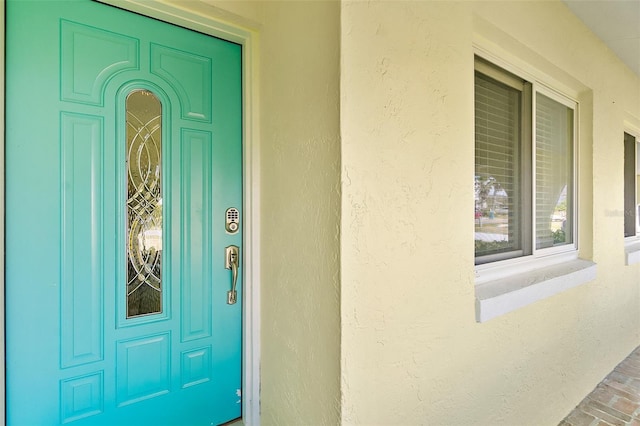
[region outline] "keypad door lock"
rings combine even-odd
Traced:
[[[225,228],[227,233],[231,234],[235,234],[239,231],[240,219],[239,210],[233,207],[226,210],[225,215]]]

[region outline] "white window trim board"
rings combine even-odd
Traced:
[[[475,290],[476,296],[476,321],[481,323],[521,308],[569,289],[591,281],[596,278],[597,267],[595,263],[587,260],[576,259],[571,261],[544,267],[523,272],[477,285]]]
[[[497,66],[506,70],[521,78],[530,82],[536,82],[544,86],[552,91],[570,99],[579,99],[581,92],[588,88],[576,80],[566,74],[563,70],[555,69],[555,65],[551,64],[544,58],[539,58],[552,67],[546,66],[546,71],[537,65],[528,62],[519,55],[505,49],[502,45],[492,42],[482,35],[474,32],[473,51],[474,54]]]
[[[625,265],[629,266],[640,262],[640,240],[636,237],[630,237],[634,239],[625,240]]]

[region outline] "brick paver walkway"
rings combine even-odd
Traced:
[[[588,426],[627,425],[640,426],[640,347],[638,347],[624,360],[562,421],[558,426]]]

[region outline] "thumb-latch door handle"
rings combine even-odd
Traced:
[[[239,255],[239,247],[232,245],[225,248],[225,268],[232,271],[232,282],[231,289],[227,293],[227,304],[231,305],[236,303],[237,299],[237,293],[236,288],[238,275]]]

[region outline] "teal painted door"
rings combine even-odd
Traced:
[[[87,0],[49,1],[7,0],[6,139],[6,316],[7,420],[10,425],[88,424],[119,425],[215,425],[241,417],[241,355],[242,279],[240,267],[237,304],[227,304],[233,271],[225,268],[225,247],[235,245],[242,251],[242,232],[225,229],[226,208],[235,207],[242,216],[241,46]]]

